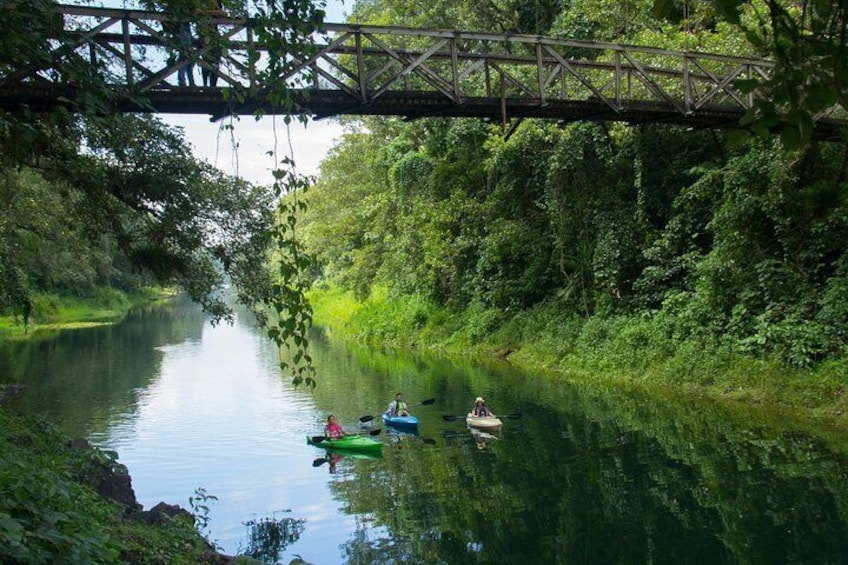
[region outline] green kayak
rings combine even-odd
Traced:
[[[307,436],[307,443],[312,445],[330,450],[334,450],[352,452],[372,453],[381,451],[383,444],[365,435],[350,435],[337,439],[331,439],[324,436]]]

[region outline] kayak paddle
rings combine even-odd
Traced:
[[[517,419],[521,418],[522,414],[520,413],[512,413],[514,414],[500,415],[496,415],[492,417],[503,419]],[[442,416],[445,421],[452,422],[461,419],[464,421],[465,417],[461,417],[453,415],[444,415]]]
[[[436,398],[431,398],[420,402],[412,404],[407,406],[409,408],[425,405],[430,405],[436,402]],[[373,420],[376,417],[373,415],[366,415],[359,418],[359,421],[363,423]]]

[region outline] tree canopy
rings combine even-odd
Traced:
[[[498,126],[470,120],[424,119],[411,123],[379,118],[363,119],[360,133],[349,133],[325,162],[307,217],[307,243],[320,265],[319,280],[354,290],[361,298],[380,287],[399,297],[428,300],[472,325],[478,323],[481,338],[518,317],[545,310],[553,323],[566,324],[577,316],[586,333],[601,320],[630,320],[642,340],[673,351],[688,343],[711,344],[803,367],[845,355],[848,311],[836,298],[846,286],[846,144],[811,142],[780,97],[773,112],[789,111],[775,122],[757,121],[755,132],[782,131],[781,136],[731,140],[723,133],[657,125],[632,126],[585,123],[561,125],[527,119],[507,141]],[[773,3],[746,3],[739,18],[728,18],[724,7],[707,2],[672,3],[587,1],[554,3],[423,4],[377,0],[358,5],[353,17],[379,16],[381,22],[460,28],[484,25],[479,15],[495,7],[500,17],[490,24],[499,31],[542,32],[579,38],[646,44],[681,50],[729,51],[738,55],[774,55],[773,46],[751,34],[754,23]],[[778,11],[810,29],[810,3],[800,13],[783,3]],[[803,92],[808,84],[780,69],[771,86],[781,81]],[[530,19],[525,11],[540,11]]]
[[[50,0],[28,0],[3,4],[0,30],[5,38],[0,51],[0,67],[6,74],[22,68],[50,66],[76,84],[81,94],[66,106],[39,113],[24,108],[0,111],[0,159],[5,197],[0,247],[1,307],[14,308],[27,317],[30,291],[51,287],[80,293],[93,284],[114,284],[116,268],[123,283],[138,282],[138,275],[161,285],[180,285],[217,319],[231,315],[229,307],[212,293],[226,275],[236,283],[244,302],[251,304],[272,294],[266,251],[271,240],[276,200],[283,188],[251,186],[195,159],[181,132],[150,116],[129,116],[113,113],[111,102],[113,95],[89,61],[53,50],[47,38],[61,36],[63,25]],[[323,18],[322,3],[300,2],[243,2],[235,0],[222,3],[228,13],[292,21],[299,33],[307,33]],[[140,2],[140,7],[205,18],[211,4],[200,0],[180,0],[171,2]],[[58,246],[54,253],[41,253],[46,241]]]

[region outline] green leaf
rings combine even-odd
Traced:
[[[783,145],[788,149],[797,149],[801,147],[803,137],[796,126],[784,126],[780,132],[780,138]]]
[[[744,3],[743,0],[715,0],[716,11],[725,19],[730,22],[736,24],[740,23],[740,6]]]
[[[744,130],[733,130],[728,137],[728,144],[729,148],[740,148],[746,145],[751,139],[751,132]]]
[[[755,91],[762,84],[756,79],[739,79],[734,82],[737,89],[746,94],[748,94]]]
[[[654,0],[652,11],[653,15],[658,19],[667,18],[671,12],[671,11],[674,6],[674,0]]]

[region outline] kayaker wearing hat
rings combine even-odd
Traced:
[[[486,404],[482,397],[476,397],[474,408],[472,410],[471,415],[475,417],[494,417],[494,415]]]

